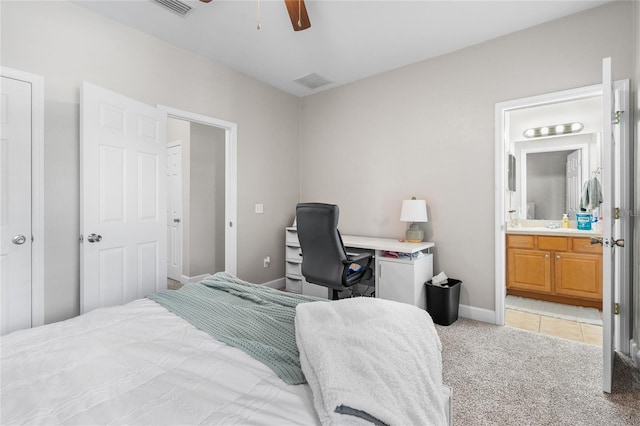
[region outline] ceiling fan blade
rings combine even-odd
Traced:
[[[304,1],[305,0],[284,0],[292,23],[294,31],[299,31],[307,29],[311,26]]]
[[[213,0],[200,0],[201,2],[208,3],[212,1]]]

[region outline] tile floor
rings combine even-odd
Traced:
[[[505,325],[534,332],[586,343],[598,346],[602,346],[602,327],[595,325],[544,316],[516,310],[506,309]]]

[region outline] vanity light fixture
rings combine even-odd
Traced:
[[[531,138],[553,136],[566,134],[577,133],[584,129],[584,124],[577,122],[569,123],[546,126],[534,128],[530,128],[524,131],[523,135],[527,138]]]

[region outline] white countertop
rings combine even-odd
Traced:
[[[436,243],[428,242],[412,243],[396,239],[384,238],[366,237],[362,236],[342,235],[343,243],[345,247],[361,248],[368,249],[389,251],[407,253],[414,253],[434,247]]]
[[[591,237],[602,236],[601,232],[592,230],[579,230],[575,228],[548,228],[543,226],[537,227],[514,227],[508,226],[506,232],[508,234],[538,235],[560,236],[579,237]]]

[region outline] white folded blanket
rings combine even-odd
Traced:
[[[296,337],[302,369],[313,392],[314,406],[323,425],[344,424],[430,425],[447,425],[446,412],[449,392],[442,382],[441,344],[430,316],[425,311],[410,305],[391,301],[362,297],[330,302],[316,302],[299,304],[296,308]]]

